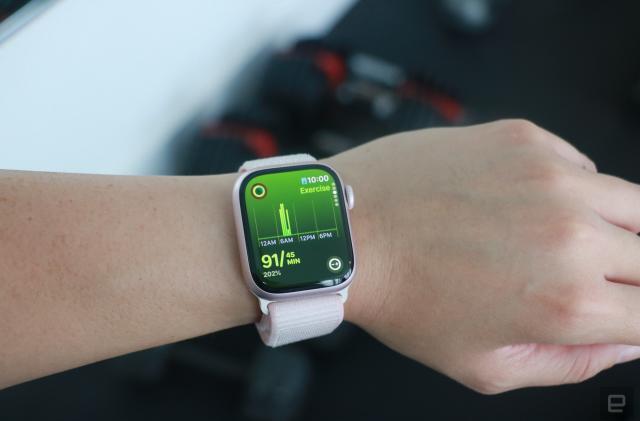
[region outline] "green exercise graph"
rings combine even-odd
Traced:
[[[334,199],[330,194],[325,196],[289,204],[281,202],[271,207],[269,222],[264,217],[264,213],[253,209],[253,221],[258,240],[265,240],[296,236],[333,232],[335,236],[339,236],[338,218],[336,214],[340,210],[334,204]]]
[[[316,239],[321,240],[343,237],[342,201],[338,193],[339,189],[332,176],[322,169],[305,169],[296,171],[258,175],[247,184],[245,191],[246,207],[251,236],[254,241],[277,240],[278,245],[290,242],[302,242]],[[262,245],[274,245],[270,242]]]
[[[278,211],[280,219],[281,235],[284,236],[291,236],[292,232],[290,223],[289,212],[285,207],[283,203],[281,203]]]

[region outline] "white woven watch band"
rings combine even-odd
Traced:
[[[303,298],[269,302],[267,306],[268,314],[263,314],[260,321],[255,324],[264,343],[269,346],[275,347],[331,333],[339,326],[343,319],[343,297],[336,293]],[[253,170],[257,168],[316,161],[313,156],[306,154],[296,154],[255,160],[245,162],[240,168],[240,172]]]
[[[263,341],[266,345],[274,347],[328,334],[337,328],[343,320],[343,304],[342,297],[337,294],[328,294],[294,300],[272,302],[268,304],[269,314],[264,314],[256,326]]]
[[[290,155],[285,155],[246,161],[239,169],[240,172],[248,171],[259,168],[281,165],[299,163],[310,162],[317,161],[314,157],[308,154],[292,154]]]

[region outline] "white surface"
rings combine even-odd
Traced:
[[[185,123],[205,109],[212,111],[222,107],[235,78],[262,51],[306,35],[316,35],[328,29],[351,4],[354,0],[326,0],[320,3],[297,0],[249,0],[237,1],[187,0],[178,2],[165,0],[107,1],[62,0],[0,45],[0,168],[51,171],[134,174],[164,173],[168,170],[167,143]]]

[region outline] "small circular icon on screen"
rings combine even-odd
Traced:
[[[266,187],[262,184],[258,183],[254,185],[253,185],[251,189],[251,193],[253,197],[257,199],[261,199],[265,197],[267,192],[267,191]]]
[[[341,270],[343,265],[342,260],[338,257],[330,257],[327,262],[327,266],[330,271],[338,273]]]

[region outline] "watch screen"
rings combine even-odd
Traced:
[[[246,245],[250,268],[254,280],[261,289],[271,292],[286,292],[338,285],[349,277],[353,269],[353,253],[344,200],[343,188],[334,172],[327,167],[317,164],[271,169],[254,172],[244,179],[240,188],[240,198]]]

